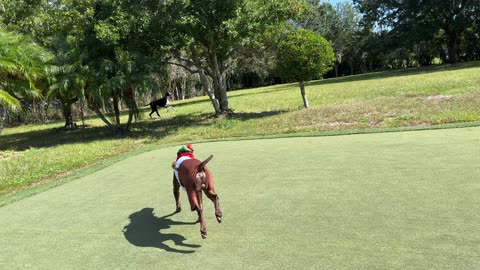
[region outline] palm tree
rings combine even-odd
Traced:
[[[17,110],[21,109],[20,100],[25,99],[41,99],[41,91],[35,86],[45,74],[45,70],[47,66],[47,62],[51,59],[51,55],[47,51],[24,36],[6,31],[0,28],[0,132],[3,127],[3,121],[6,115],[7,110]]]
[[[95,85],[90,85],[87,95],[88,97],[88,104],[107,125],[123,133],[129,130],[132,120],[137,118],[139,110],[136,101],[137,96],[159,87],[151,75],[155,69],[155,65],[152,64],[149,59],[140,54],[131,53],[120,49],[116,49],[114,55],[114,60],[106,58],[101,60],[100,66]],[[124,127],[122,126],[120,116],[122,102],[127,106],[128,114],[128,119]],[[113,117],[108,117],[101,109],[103,107]]]
[[[60,39],[56,39],[52,47],[55,52],[55,57],[54,61],[56,69],[52,69],[51,84],[47,96],[48,99],[56,98],[60,101],[65,122],[65,128],[72,127],[70,128],[76,127],[73,117],[72,109],[72,105],[80,99],[85,98],[85,88],[88,80],[91,75],[87,66],[81,63],[81,55],[78,48],[64,40]]]

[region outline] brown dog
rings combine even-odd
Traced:
[[[187,159],[182,162],[178,168],[174,168],[178,174],[178,180],[175,173],[173,177],[173,192],[176,203],[176,210],[177,212],[181,211],[180,196],[180,185],[186,190],[189,202],[191,207],[191,211],[197,211],[198,216],[198,220],[200,223],[200,230],[202,238],[205,239],[207,234],[206,223],[203,213],[202,190],[209,199],[214,203],[215,211],[215,215],[219,224],[222,220],[222,212],[220,208],[218,195],[215,193],[213,180],[213,176],[206,165],[213,157],[212,155],[202,162],[197,159]]]

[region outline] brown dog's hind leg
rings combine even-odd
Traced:
[[[197,197],[200,210],[200,214],[199,217],[201,229],[200,230],[202,238],[205,239],[207,234],[206,223],[206,221],[203,214],[203,202],[202,191],[201,188],[198,192],[197,190]]]
[[[217,194],[212,190],[204,190],[205,195],[214,203],[215,211],[215,215],[218,223],[221,223],[223,214],[222,213],[219,202],[219,198]]]
[[[203,213],[203,209],[202,209],[199,207],[197,207],[196,210],[198,215],[198,219],[200,222],[200,230],[201,236],[204,240],[205,239],[207,235],[206,222]]]
[[[223,214],[220,207],[219,200],[218,196],[215,197],[217,198],[213,201],[215,206],[215,215],[218,223],[221,223],[222,221]]]
[[[177,180],[174,173],[173,178],[173,192],[176,204],[176,211],[177,213],[181,211],[180,194],[180,185]]]

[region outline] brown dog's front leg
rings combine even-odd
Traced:
[[[173,192],[176,204],[176,211],[177,213],[181,211],[180,194],[180,185],[177,180],[174,173],[173,178]]]

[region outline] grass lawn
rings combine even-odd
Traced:
[[[211,203],[205,204],[209,236],[205,241],[201,239],[198,224],[191,224],[196,218],[196,214],[186,210],[176,215],[170,215],[174,209],[170,165],[178,146],[163,148],[131,156],[72,181],[0,208],[0,269],[322,269],[477,269],[480,264],[480,183],[480,127],[470,128],[322,137],[311,137],[202,143],[195,145],[197,157],[215,156],[209,165],[215,176],[216,187],[224,213],[224,223],[216,224]],[[184,208],[189,204],[182,192]]]
[[[76,130],[60,131],[53,128],[63,126],[61,122],[5,129],[0,136],[0,196],[40,184],[55,181],[60,177],[73,171],[93,165],[126,152],[188,142],[256,136],[283,136],[287,134],[332,132],[348,132],[352,130],[363,130],[416,127],[427,128],[445,124],[454,126],[479,125],[480,117],[480,61],[449,65],[367,74],[310,82],[306,89],[311,108],[307,110],[303,109],[298,84],[289,84],[238,91],[228,92],[230,106],[236,114],[228,119],[212,119],[213,109],[207,97],[173,102],[177,112],[161,110],[162,119],[149,120],[147,108],[143,110],[142,118],[133,127],[132,132],[122,137],[112,134],[99,119],[93,116],[85,120],[85,126]]]

